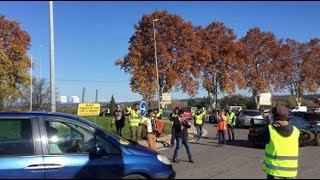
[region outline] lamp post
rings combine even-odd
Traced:
[[[41,70],[42,63],[41,54],[41,50],[42,44],[40,44],[39,47],[39,75],[40,77],[38,78],[42,79],[42,68]]]
[[[51,92],[51,112],[56,112],[56,102],[55,85],[55,71],[54,54],[54,36],[53,11],[53,1],[49,1],[49,17],[50,35],[50,82]]]
[[[155,27],[154,22],[159,21],[159,19],[154,19],[153,22],[153,26],[154,38],[155,54],[156,71],[157,77],[157,93],[158,107],[159,112],[160,110],[160,93],[159,80],[158,69],[157,54],[156,40],[155,31]]]
[[[32,88],[33,90],[33,58],[31,55],[31,69],[30,84],[30,113],[32,111],[32,107],[33,95]]]

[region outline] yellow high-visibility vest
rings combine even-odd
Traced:
[[[131,127],[138,126],[139,126],[139,124],[141,120],[139,117],[140,111],[140,110],[135,111],[134,109],[130,108],[128,108],[128,109],[130,113],[130,122],[129,122]]]
[[[227,113],[228,123],[229,124],[233,125],[234,126],[235,125],[235,121],[233,122],[232,123],[233,118],[237,118],[235,117],[235,113],[233,112],[229,113],[231,114]]]
[[[298,165],[299,145],[299,138],[300,132],[295,126],[293,132],[288,138],[278,133],[275,128],[271,125],[269,125],[270,138],[270,142],[266,146],[265,150],[265,154],[263,163],[262,168],[267,174],[278,177],[296,177],[298,172]]]
[[[203,119],[202,121],[204,115],[206,114],[206,110],[207,109],[203,108],[203,112],[201,114],[197,115],[195,115],[195,121],[196,119],[195,124],[201,125],[203,123]]]

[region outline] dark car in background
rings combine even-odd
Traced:
[[[294,116],[300,117],[304,119],[310,123],[311,125],[320,126],[320,114],[313,112],[291,112],[291,115]]]
[[[293,125],[299,129],[300,133],[299,142],[299,146],[314,145],[320,145],[320,127],[316,126],[314,126],[309,123],[303,118],[295,116],[289,116],[289,122]],[[262,120],[260,124],[253,124],[253,121],[251,121],[252,125],[249,129],[248,140],[254,145],[259,148],[264,148],[267,143],[268,142],[264,142],[263,137],[262,139],[261,134],[262,130],[266,127],[265,121],[264,123]]]

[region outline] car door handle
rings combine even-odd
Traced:
[[[31,164],[33,165],[29,165],[23,169],[30,170],[43,170],[45,168],[43,164]]]
[[[52,169],[58,169],[63,167],[62,165],[58,164],[33,164],[28,166],[24,169],[31,170],[37,170]]]

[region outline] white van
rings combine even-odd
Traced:
[[[307,106],[296,106],[295,108],[290,111],[292,112],[307,112]]]

